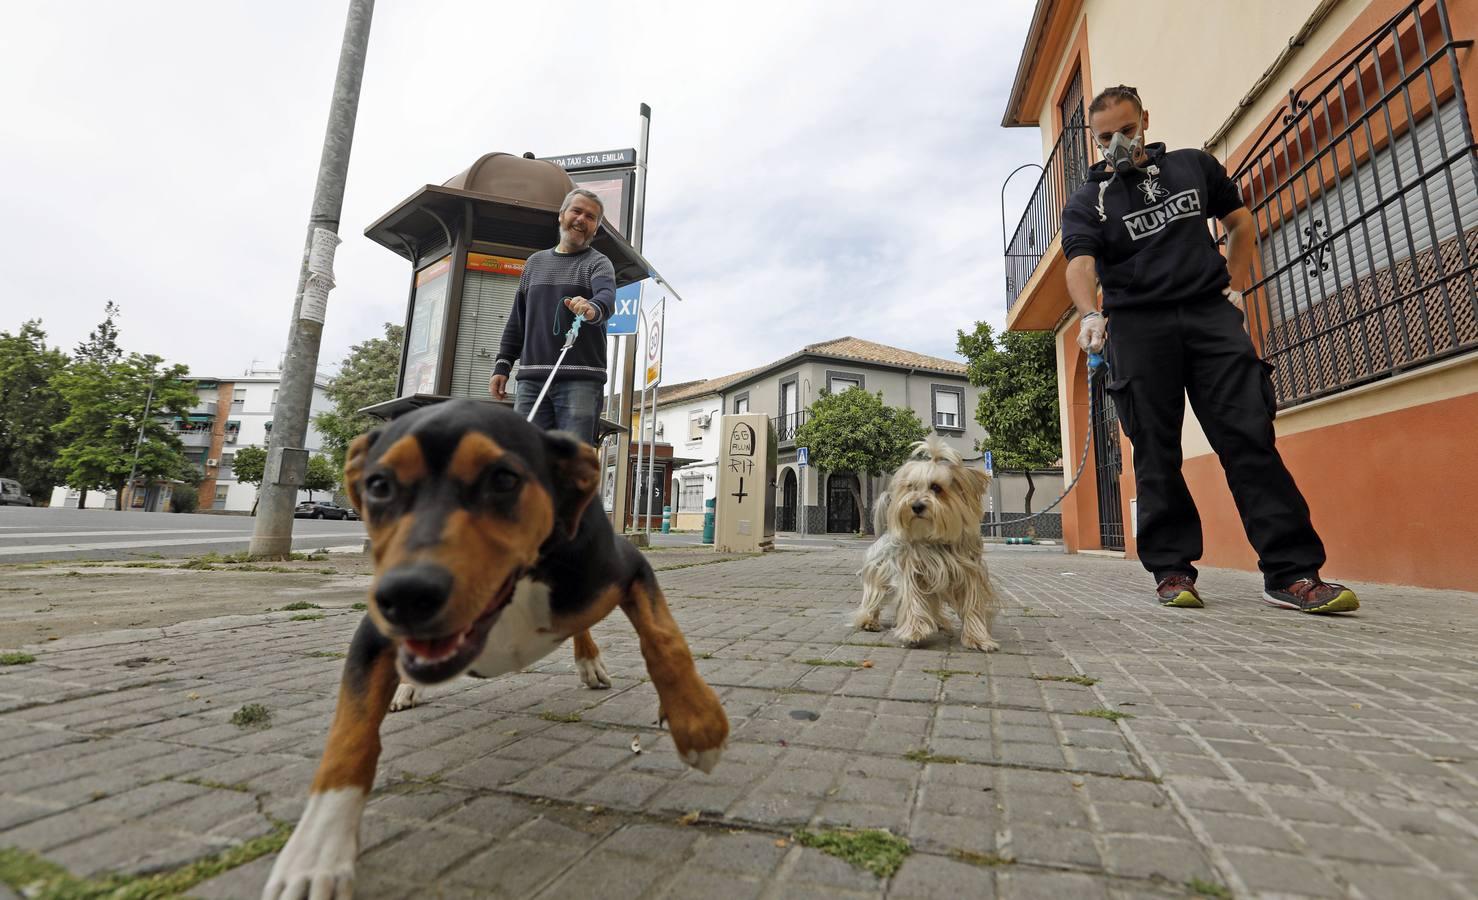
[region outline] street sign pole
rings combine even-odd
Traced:
[[[651,110],[646,103],[640,105],[641,129],[636,161],[636,185],[634,193],[631,245],[640,253],[642,249]],[[625,532],[627,504],[626,488],[630,477],[630,432],[618,434],[615,475],[615,488],[613,502],[613,524],[620,531]],[[622,377],[621,408],[618,421],[630,425],[635,398],[637,358],[637,337],[628,336],[622,355]]]
[[[799,447],[797,451],[800,474],[798,515],[800,520],[800,533],[803,537],[807,535],[808,528],[806,506],[806,472],[809,460],[809,447]]]

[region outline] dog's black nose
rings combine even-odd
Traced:
[[[922,515],[926,509],[926,504],[922,501],[915,501],[911,506],[912,511],[917,515]]]
[[[387,621],[400,627],[412,627],[429,621],[440,614],[450,596],[453,583],[452,573],[438,565],[421,563],[395,569],[383,575],[376,588],[375,597],[378,608]]]

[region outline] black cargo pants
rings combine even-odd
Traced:
[[[1308,506],[1278,453],[1272,421],[1276,408],[1268,365],[1259,359],[1243,324],[1243,315],[1220,294],[1177,303],[1113,311],[1108,315],[1107,336],[1109,370],[1107,388],[1132,447],[1137,491],[1137,543],[1140,561],[1158,580],[1172,574],[1197,575],[1192,563],[1203,554],[1202,524],[1182,474],[1182,425],[1186,397],[1218,457],[1268,588],[1281,588],[1303,577],[1316,577],[1325,560],[1324,546],[1311,524]]]

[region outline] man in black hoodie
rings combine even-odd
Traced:
[[[1242,296],[1236,288],[1250,271],[1254,223],[1235,186],[1218,160],[1201,150],[1166,150],[1163,144],[1144,144],[1149,117],[1133,87],[1118,86],[1101,92],[1088,107],[1092,136],[1106,159],[1091,168],[1088,182],[1069,198],[1063,214],[1062,241],[1070,296],[1081,317],[1079,345],[1096,353],[1108,344],[1108,390],[1132,446],[1137,487],[1137,541],[1140,560],[1156,579],[1158,602],[1170,607],[1201,607],[1193,561],[1203,555],[1201,521],[1182,475],[1181,433],[1186,396],[1220,460],[1265,581],[1263,600],[1276,606],[1313,613],[1347,612],[1360,606],[1353,590],[1318,577],[1326,556],[1306,503],[1275,447],[1275,399],[1266,364],[1259,359],[1243,324]],[[1214,216],[1227,230],[1227,258],[1220,253],[1205,222]],[[1096,306],[1100,284],[1104,308]]]

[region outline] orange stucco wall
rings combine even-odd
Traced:
[[[1311,506],[1313,521],[1326,546],[1328,561],[1324,574],[1331,579],[1365,580],[1464,590],[1478,590],[1478,394],[1471,394],[1280,437],[1277,447]],[[1207,565],[1256,570],[1256,558],[1247,541],[1216,455],[1207,454],[1186,461],[1183,471],[1203,520]]]

